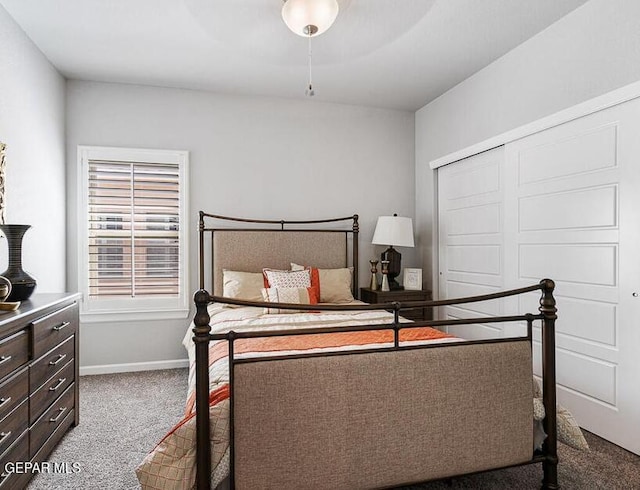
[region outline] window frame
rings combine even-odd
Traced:
[[[133,148],[91,146],[78,145],[78,191],[79,201],[77,223],[79,252],[78,257],[78,288],[82,294],[80,305],[80,317],[83,322],[99,322],[141,320],[180,319],[188,317],[190,309],[189,281],[188,202],[188,174],[189,152],[180,150],[139,149]],[[89,229],[87,222],[89,207],[89,164],[90,160],[108,160],[149,164],[177,164],[179,175],[179,293],[177,298],[160,297],[156,298],[141,297],[125,298],[90,298],[89,293]]]

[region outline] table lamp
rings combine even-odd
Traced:
[[[405,217],[399,217],[395,214],[392,216],[379,216],[372,241],[373,245],[386,245],[390,246],[381,255],[381,260],[389,261],[388,268],[388,273],[389,289],[394,290],[403,289],[396,280],[401,271],[401,254],[393,247],[414,247],[414,238],[411,218]]]

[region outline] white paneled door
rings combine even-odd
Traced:
[[[516,287],[547,277],[555,279],[559,317],[556,325],[558,401],[572,411],[581,426],[640,455],[640,272],[640,100],[634,100],[521,139],[506,146],[505,186],[505,242],[509,244],[506,256],[506,284]],[[534,349],[540,353],[540,331],[534,331]],[[534,371],[540,374],[540,363],[535,363]]]
[[[558,401],[573,413],[581,426],[635,453],[640,454],[640,101],[636,99],[529,136],[438,170],[439,297],[444,298],[526,286],[548,277],[555,280],[559,318],[556,325]],[[535,312],[539,295],[532,294],[518,305],[511,303],[497,304],[471,312],[448,309],[440,316],[461,317],[473,313],[502,314],[514,310]],[[535,372],[540,375],[540,330],[534,329]],[[506,327],[499,330],[488,326],[476,336],[504,335],[518,331]],[[465,331],[454,332],[465,338]]]
[[[439,247],[439,298],[450,298],[494,293],[504,289],[503,258],[503,183],[504,149],[499,147],[438,169]],[[439,314],[441,319],[464,318],[483,316],[497,316],[504,313],[503,301],[490,301],[460,306],[442,308]],[[495,323],[476,326],[450,326],[447,331],[461,337],[471,339],[503,337],[505,326]]]

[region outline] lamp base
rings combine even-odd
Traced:
[[[388,267],[388,274],[389,289],[393,291],[394,290],[403,290],[404,288],[396,281],[396,277],[400,274],[401,268],[401,254],[391,246],[381,254],[381,260],[385,260],[389,262]]]
[[[404,287],[399,284],[396,280],[396,279],[389,276],[388,279],[389,284],[389,288],[391,291],[400,290],[404,290]]]

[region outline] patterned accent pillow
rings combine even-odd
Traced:
[[[589,450],[588,444],[581,430],[572,414],[564,407],[560,405],[557,405],[557,426],[558,440],[567,445],[576,449],[583,450]]]
[[[568,409],[558,404],[556,410],[556,422],[558,441],[576,449],[583,450],[589,450],[588,444],[577,422]],[[545,416],[544,406],[542,400],[542,390],[538,381],[534,376],[533,381],[534,411],[534,420],[541,422]]]
[[[273,288],[308,288],[312,286],[311,281],[311,274],[309,270],[294,271],[267,269],[263,269],[263,273],[267,283],[264,287]]]
[[[355,301],[351,290],[353,278],[353,267],[346,268],[326,269],[322,269],[291,263],[291,267],[292,271],[297,271],[307,269],[311,271],[311,280],[312,286],[317,288],[319,292],[319,301],[322,303],[346,303]]]
[[[265,302],[276,303],[305,304],[317,304],[317,296],[315,288],[310,287],[306,288],[273,288],[266,288],[262,290],[262,297]],[[295,313],[306,312],[309,311],[272,308],[265,308],[264,313],[269,314]]]
[[[544,405],[541,398],[534,398],[533,401],[533,417],[535,421],[542,421],[545,417],[546,414],[545,411]]]

